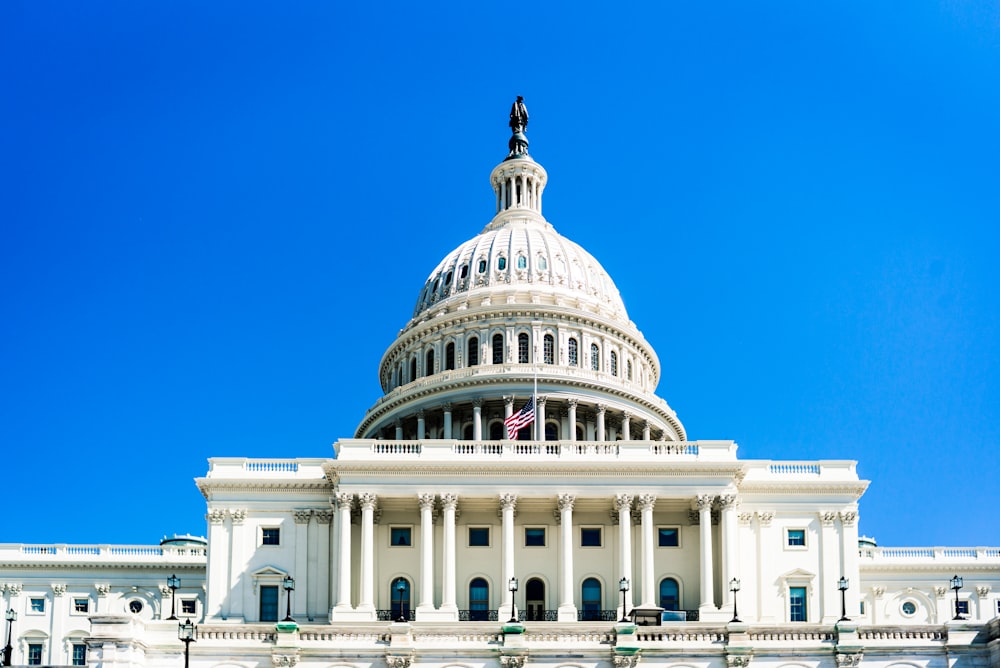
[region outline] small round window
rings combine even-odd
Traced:
[[[902,604],[901,609],[904,615],[911,616],[915,614],[917,610],[916,604],[912,601],[906,601]]]
[[[144,607],[142,601],[137,599],[133,599],[128,602],[128,607],[129,611],[133,614],[137,614],[141,613]]]

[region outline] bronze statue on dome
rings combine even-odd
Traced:
[[[528,114],[521,95],[516,99],[511,108],[509,125],[512,131],[512,136],[509,141],[509,153],[506,159],[528,157],[528,141],[525,132],[528,122]]]

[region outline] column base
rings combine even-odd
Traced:
[[[578,621],[578,611],[575,605],[560,605],[557,612],[557,622],[574,622]]]
[[[366,609],[360,608],[354,609],[347,606],[337,606],[330,611],[330,622],[339,621],[376,621],[376,612],[374,608]]]
[[[446,609],[436,609],[432,607],[426,607],[418,606],[415,612],[415,621],[458,622],[458,611],[457,607],[450,610]]]

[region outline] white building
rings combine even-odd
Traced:
[[[541,214],[547,172],[529,156],[523,105],[512,108],[509,154],[491,173],[496,212],[482,232],[444,257],[420,291],[414,313],[378,366],[384,394],[366,414],[352,439],[338,441],[333,459],[214,459],[198,485],[208,503],[208,548],[191,540],[154,547],[0,545],[4,606],[19,615],[10,626],[15,664],[177,665],[183,652],[170,611],[200,623],[190,660],[198,667],[259,666],[484,668],[538,666],[744,666],[1000,666],[1000,548],[883,548],[857,535],[858,504],[869,482],[858,479],[854,461],[740,461],[733,441],[691,441],[673,409],[654,393],[661,373],[657,354],[629,318],[614,283],[591,254],[556,232]],[[504,425],[534,395],[536,421],[508,440]],[[176,574],[183,582],[173,601],[166,577]],[[615,621],[634,613],[637,624]]]

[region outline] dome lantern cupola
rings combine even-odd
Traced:
[[[547,179],[547,175],[544,169],[532,159],[528,153],[528,140],[525,134],[528,121],[528,115],[522,97],[518,96],[511,109],[509,125],[513,134],[508,142],[509,152],[504,161],[495,168],[491,174],[491,181],[496,197],[496,213],[500,214],[509,210],[533,211],[541,216],[541,198]]]

